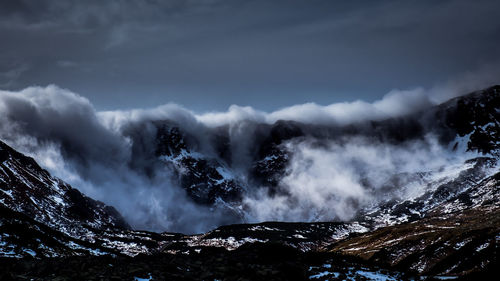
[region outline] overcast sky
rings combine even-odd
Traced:
[[[142,108],[173,102],[199,112],[226,109],[230,104],[249,105],[261,110],[270,111],[286,106],[308,102],[324,104],[361,99],[372,102],[395,88],[431,87],[438,83],[496,65],[500,60],[500,0],[417,1],[339,1],[319,0],[301,1],[179,0],[167,1],[151,0],[91,1],[1,0],[0,5],[0,89],[17,90],[29,86],[55,84],[87,97],[98,110]]]

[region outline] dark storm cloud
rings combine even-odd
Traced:
[[[322,104],[355,99],[376,100],[393,88],[432,87],[436,83],[482,67],[486,64],[497,64],[500,59],[500,25],[496,13],[500,7],[498,1],[301,1],[131,1],[25,1],[0,1],[0,86],[4,89],[18,89],[33,85],[56,84],[85,95],[100,109],[143,107],[172,102],[183,104],[198,111],[221,110],[232,104],[249,105],[268,111],[298,103],[315,102]]]

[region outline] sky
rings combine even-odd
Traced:
[[[0,8],[0,90],[16,91],[32,86],[56,85],[88,98],[98,111],[153,107],[169,103],[179,104],[196,112],[225,111],[232,105],[248,106],[268,112],[298,104],[313,102],[320,105],[359,100],[374,102],[395,89],[431,88],[447,81],[470,75],[500,68],[500,21],[498,17],[500,2],[495,0],[381,1],[335,1],[319,0],[303,1],[289,0],[285,1],[151,0],[68,1],[32,0],[1,0]]]

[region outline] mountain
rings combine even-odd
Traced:
[[[228,221],[238,223],[222,226],[202,234],[156,233],[131,229],[123,217],[112,207],[88,197],[40,167],[35,161],[0,141],[0,280],[22,280],[125,279],[234,280],[240,278],[248,280],[416,280],[438,278],[453,279],[488,280],[488,275],[496,272],[500,231],[500,174],[498,170],[500,110],[500,85],[457,98],[415,114],[383,120],[365,121],[348,125],[331,124],[315,125],[280,120],[274,124],[247,123],[245,128],[250,128],[253,136],[248,159],[237,158],[228,127],[220,127],[203,133],[210,149],[181,124],[169,120],[153,122],[155,146],[150,154],[144,153],[148,160],[173,172],[173,179],[196,204],[227,211]],[[464,156],[448,165],[424,165],[421,169],[390,174],[378,187],[366,178],[364,187],[373,195],[372,203],[350,202],[358,208],[350,219],[344,220],[334,217],[320,221],[242,223],[247,216],[244,199],[256,186],[265,190],[270,197],[291,195],[282,182],[289,175],[291,162],[296,155],[295,145],[306,142],[314,147],[322,147],[329,144],[346,145],[353,137],[367,139],[373,142],[391,144],[390,148],[407,147],[429,135],[436,136],[439,146],[452,156]],[[140,136],[131,136],[138,144]]]
[[[4,143],[0,141],[0,207],[2,216],[0,216],[0,256],[11,257],[54,257],[70,255],[101,255],[109,253],[125,253],[131,255],[146,252],[151,243],[151,233],[131,232],[130,227],[116,209],[101,202],[91,199],[61,180],[52,176],[38,165],[33,158],[28,157],[16,151]]]
[[[71,236],[81,236],[89,229],[121,228],[126,229],[131,228],[114,208],[89,198],[59,179],[53,177],[36,163],[34,159],[25,156],[12,149],[4,143],[0,141],[0,179],[2,183],[0,196],[0,201],[3,206],[26,215],[40,222],[64,232]]]
[[[215,204],[220,201],[231,201],[239,199],[243,188],[232,175],[226,163],[215,157],[208,157],[196,151],[189,147],[188,143],[185,139],[189,137],[177,127],[167,123],[157,123],[157,142],[156,155],[161,161],[175,170],[180,182],[180,185],[185,188],[189,196],[196,202],[202,204]]]
[[[360,175],[366,179],[363,187],[374,196],[398,193],[415,185],[427,186],[426,190],[421,190],[418,196],[431,196],[441,184],[458,177],[473,177],[477,180],[491,174],[495,168],[500,144],[498,138],[500,114],[497,110],[500,106],[500,86],[495,86],[490,88],[453,99],[440,105],[409,115],[377,121],[367,120],[348,125],[328,124],[314,125],[291,121],[278,121],[273,124],[262,124],[249,121],[241,125],[235,130],[248,130],[251,134],[251,143],[243,154],[238,150],[238,144],[231,143],[231,128],[224,126],[205,132],[207,138],[203,140],[173,121],[157,122],[153,124],[156,129],[156,153],[151,157],[158,159],[173,171],[179,186],[185,189],[189,197],[197,203],[228,211],[233,217],[232,222],[244,221],[250,215],[244,211],[243,199],[263,188],[271,198],[278,195],[289,196],[290,191],[283,181],[291,173],[289,166],[305,144],[312,148],[327,148],[333,144],[344,150],[351,142],[362,140],[361,145],[379,144],[388,145],[389,149],[401,147],[409,148],[415,143],[426,143],[428,135],[435,137],[441,147],[448,149],[449,155],[471,154],[454,170],[447,174],[438,169],[450,169],[450,167],[432,168],[395,174],[381,186],[370,185],[370,171],[359,170]],[[334,220],[339,218],[320,215],[319,220]],[[366,215],[366,205],[358,212],[358,217]],[[442,186],[436,191],[446,193],[446,187]],[[209,146],[214,150],[208,152],[204,146]],[[419,204],[428,204],[422,197]],[[440,197],[431,198],[440,202]],[[450,183],[451,187],[460,183]],[[465,178],[456,180],[466,182]],[[470,171],[471,165],[477,166]]]

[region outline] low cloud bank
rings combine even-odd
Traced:
[[[147,156],[155,152],[155,130],[150,122],[166,120],[174,121],[186,132],[196,138],[201,150],[207,153],[214,149],[207,136],[222,125],[228,129],[234,162],[232,168],[237,171],[248,169],[249,147],[253,141],[252,124],[261,123],[271,124],[279,120],[291,120],[311,124],[345,125],[366,120],[380,120],[412,113],[464,92],[459,90],[472,83],[463,84],[450,82],[428,90],[420,88],[404,91],[393,90],[380,100],[371,103],[360,101],[323,106],[311,103],[294,106],[267,113],[249,107],[231,106],[228,111],[198,114],[174,104],[169,104],[150,109],[98,112],[86,98],[53,85],[45,87],[30,87],[17,92],[0,90],[0,139],[34,158],[45,168],[90,196],[116,207],[134,227],[158,231],[202,232],[219,225],[232,222],[222,210],[212,210],[194,203],[173,179],[174,173],[167,167],[151,161]],[[258,187],[247,187],[252,191],[245,195],[246,219],[250,221],[275,220],[302,220],[351,219],[360,207],[376,202],[388,194],[395,196],[399,192],[385,189],[392,175],[426,170],[439,169],[463,161],[450,155],[429,136],[418,141],[402,146],[371,142],[365,139],[350,139],[341,144],[331,143],[325,146],[319,146],[306,142],[284,144],[293,155],[286,175],[279,184],[288,194],[271,196]],[[468,78],[476,86],[482,84],[475,75]],[[249,184],[249,180],[242,176],[241,180]]]
[[[427,184],[450,175],[456,175],[463,167],[464,161],[472,155],[450,153],[450,149],[439,144],[434,136],[428,135],[420,140],[397,145],[377,142],[365,137],[353,137],[324,145],[318,145],[307,140],[299,142],[287,142],[286,147],[293,155],[285,176],[279,183],[280,188],[286,191],[285,194],[270,195],[263,189],[244,199],[248,210],[247,218],[251,221],[283,220],[288,221],[323,221],[334,220],[347,221],[353,219],[360,209],[377,204],[385,200],[396,199],[404,199],[424,192]]]

